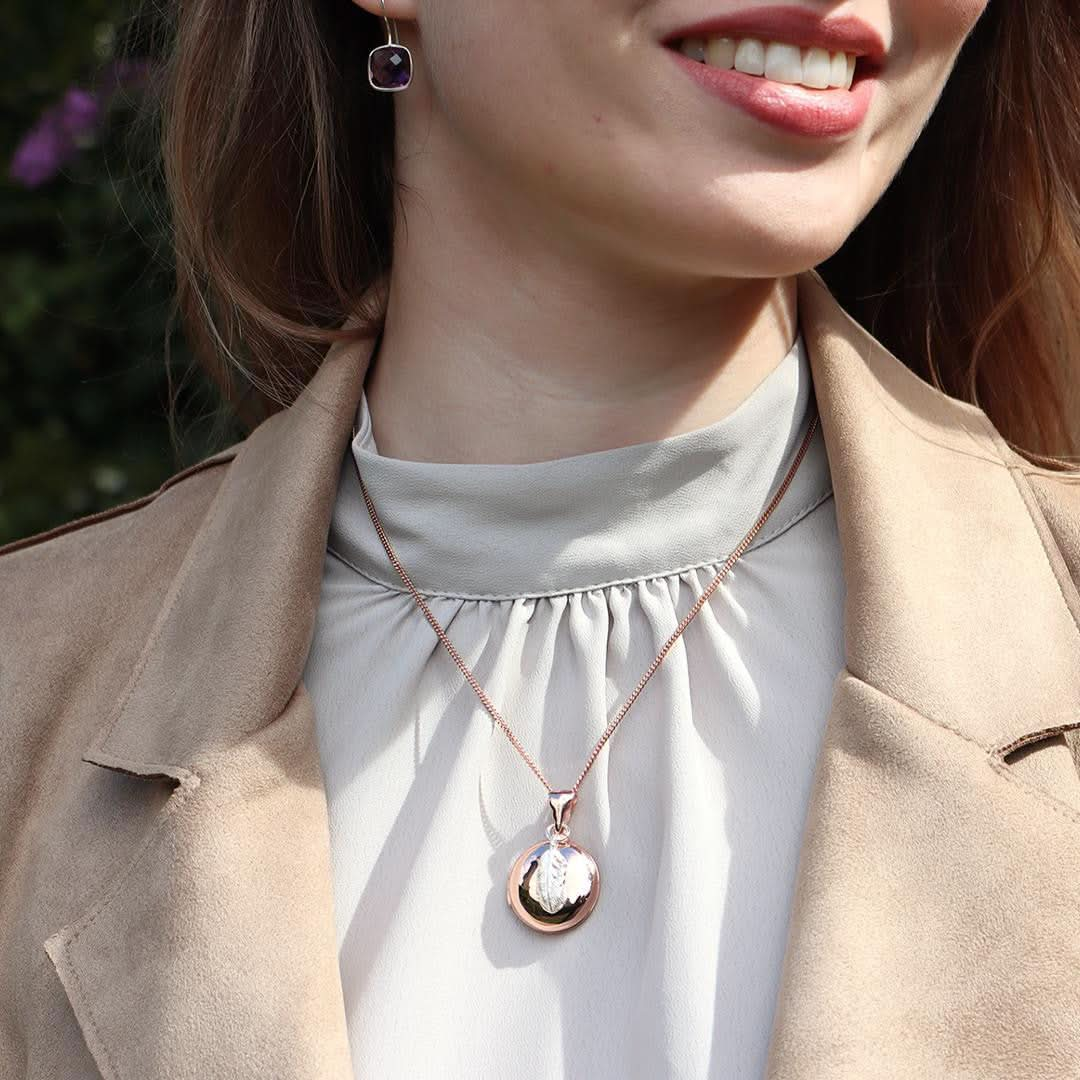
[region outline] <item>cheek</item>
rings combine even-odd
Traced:
[[[928,52],[950,54],[956,52],[988,6],[990,0],[900,0],[894,9],[897,19],[905,25],[916,47]]]
[[[554,37],[550,18],[540,18],[540,4],[524,4],[520,10],[503,0],[457,0],[452,4],[431,4],[424,15],[424,61],[432,89],[447,122],[461,133],[485,132],[499,138],[504,128],[519,139],[528,128],[529,113],[542,105],[564,81],[565,48]]]
[[[596,169],[604,169],[603,156],[612,138],[611,128],[629,96],[633,100],[640,96],[630,59],[618,48],[620,20],[626,13],[612,14],[611,0],[549,0],[545,4],[498,0],[453,0],[425,8],[423,60],[442,124],[450,137],[467,149],[473,162],[513,177],[515,185],[534,184],[550,194],[553,179],[571,174],[581,183],[580,169],[589,169],[583,155],[591,151]]]
[[[893,9],[896,63],[891,70],[887,68],[882,90],[885,108],[882,114],[882,129],[887,141],[911,141],[920,130],[938,101],[963,46],[992,0],[894,0]],[[892,140],[886,137],[892,128]]]
[[[459,91],[473,97],[494,99],[492,104],[506,104],[506,98],[515,96],[519,87],[532,90],[564,81],[574,44],[573,37],[588,28],[588,15],[581,9],[592,5],[572,5],[570,0],[554,0],[544,5],[533,3],[516,4],[505,0],[457,0],[424,5],[422,16],[425,61],[441,98]]]

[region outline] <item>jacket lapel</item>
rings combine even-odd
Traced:
[[[768,1064],[768,1080],[832,1080],[874,1077],[1042,1080],[1075,1076],[1080,1056],[1080,937],[1074,930],[1080,897],[1080,783],[1060,733],[1080,726],[1080,652],[1075,585],[1055,572],[1023,494],[1024,478],[1008,468],[995,448],[1002,445],[981,410],[942,395],[907,369],[839,308],[816,273],[800,277],[799,303],[831,469],[845,575],[846,668],[837,680],[810,796]],[[1021,768],[1003,760],[1006,752],[1042,742]],[[1073,793],[1072,805],[1053,792]]]
[[[242,441],[175,580],[122,698],[82,758],[93,765],[177,784],[149,835],[96,905],[45,942],[100,1072],[109,1080],[292,1078],[299,1080],[352,1080],[334,936],[328,826],[311,703],[300,680],[313,629],[335,487],[370,346],[350,348],[334,347],[300,397]]]
[[[1080,814],[1014,774],[1001,751],[1050,730],[1080,727],[1080,636],[1061,592],[1073,585],[1055,574],[1017,484],[981,411],[940,394],[904,367],[842,310],[814,270],[799,275],[799,307],[832,475],[846,582],[845,669],[837,680],[810,801],[769,1058],[770,1079],[951,1075],[1042,1077],[1035,1064],[1080,1059],[1078,952],[1065,927],[1080,907]],[[334,936],[326,805],[310,700],[300,680],[311,639],[334,495],[372,345],[334,346],[296,403],[259,426],[238,448],[121,699],[82,757],[87,763],[175,785],[149,836],[90,910],[45,941],[102,1076],[350,1079],[352,1075]]]

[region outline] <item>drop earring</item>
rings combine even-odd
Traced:
[[[373,89],[381,91],[399,91],[409,87],[412,75],[412,59],[409,49],[398,42],[396,26],[385,14],[385,0],[380,0],[383,10],[383,21],[387,29],[388,42],[371,50],[368,59],[368,80]]]

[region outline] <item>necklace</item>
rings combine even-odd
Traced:
[[[573,786],[563,790],[552,785],[487,696],[410,579],[392,547],[377,514],[353,453],[349,450],[367,509],[387,556],[443,644],[486,709],[544,788],[552,819],[546,829],[546,839],[530,846],[517,857],[509,871],[506,896],[510,907],[526,926],[544,933],[563,931],[581,923],[591,912],[599,899],[600,875],[595,859],[585,850],[569,841],[569,823],[580,786],[602,749],[680,635],[691,622],[779,504],[808,449],[820,418],[815,411],[795,458],[766,508],[732,553],[669,638],[595,744]],[[359,432],[353,427],[354,441]]]

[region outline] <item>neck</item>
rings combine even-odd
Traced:
[[[529,463],[657,440],[712,424],[732,412],[788,353],[797,331],[795,278],[718,279],[645,273],[629,259],[609,259],[603,266],[589,253],[550,238],[557,230],[516,228],[430,185],[421,203],[406,207],[409,225],[397,228],[384,331],[365,384],[375,441],[382,455],[406,460],[474,464]],[[468,230],[445,224],[468,221]]]

